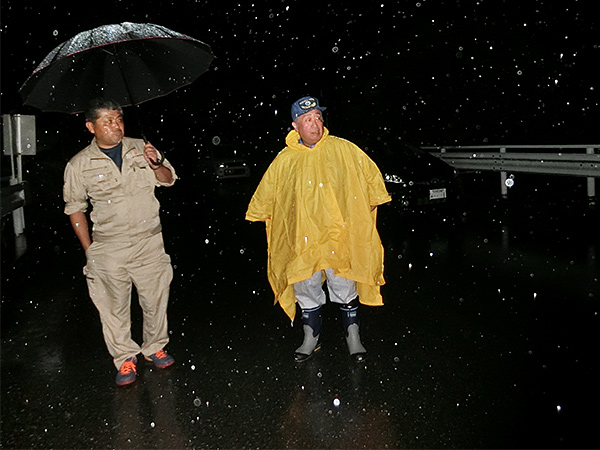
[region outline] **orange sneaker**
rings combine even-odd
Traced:
[[[174,359],[169,355],[168,356],[167,352],[163,349],[153,354],[148,356],[144,356],[147,361],[153,362],[155,367],[160,368],[165,368],[170,366],[174,363]]]
[[[137,373],[137,360],[136,356],[132,356],[134,357],[129,358],[122,364],[118,373],[116,377],[116,384],[120,386],[128,385],[136,381]]]

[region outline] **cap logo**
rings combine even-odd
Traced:
[[[321,112],[327,108],[319,106],[319,102],[317,98],[309,96],[301,98],[293,103],[291,108],[291,112],[292,120],[296,120],[298,117],[315,109],[319,110]]]
[[[316,107],[316,103],[315,99],[311,98],[299,102],[299,105],[301,109],[305,110]]]

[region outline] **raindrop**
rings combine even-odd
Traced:
[[[199,398],[195,398],[193,402],[194,404],[194,406],[199,407],[201,404],[201,400]]]
[[[333,405],[336,407],[339,407],[340,405],[340,400],[337,398],[336,397],[333,401]]]

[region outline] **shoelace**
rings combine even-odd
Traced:
[[[125,361],[121,367],[120,369],[120,373],[124,374],[128,374],[132,371],[137,373],[136,369],[136,365],[131,361]]]
[[[162,359],[166,357],[167,355],[165,351],[162,349],[155,353],[155,355],[158,359]]]

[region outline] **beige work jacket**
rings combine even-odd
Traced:
[[[88,207],[88,199],[92,206],[90,217],[93,223],[92,234],[93,241],[114,242],[130,242],[136,239],[149,237],[159,233],[161,229],[159,214],[159,203],[154,194],[155,187],[172,185],[177,177],[173,168],[166,158],[163,164],[173,172],[173,181],[169,183],[160,183],[143,156],[144,142],[139,139],[123,138],[122,165],[121,171],[109,156],[101,151],[94,138],[90,145],[78,153],[67,163],[64,174],[63,196],[65,203],[65,214],[70,215],[76,212],[86,212]]]

